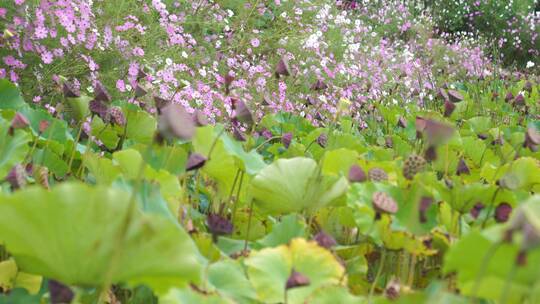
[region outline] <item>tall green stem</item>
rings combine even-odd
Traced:
[[[383,270],[386,257],[386,249],[384,248],[382,248],[381,259],[380,261],[378,270],[370,289],[368,297],[368,304],[370,304],[374,293],[375,288],[377,284],[378,280],[382,273],[382,269]]]

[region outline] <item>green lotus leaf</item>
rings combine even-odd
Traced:
[[[453,209],[462,213],[466,213],[478,202],[483,202],[486,206],[491,200],[496,188],[494,185],[485,184],[478,182],[462,185],[456,179],[453,188],[450,189],[446,187],[439,187],[439,192],[443,200],[450,204]]]
[[[79,122],[83,121],[90,113],[89,106],[90,101],[94,98],[84,95],[79,96],[81,97],[71,98],[66,98],[66,109],[69,113],[69,116],[76,121]]]
[[[272,214],[279,214],[295,212],[307,210],[312,211],[331,203],[343,195],[346,191],[348,187],[348,183],[344,177],[338,179],[322,175],[320,169],[314,160],[308,158],[299,157],[290,159],[280,159],[259,172],[252,181],[251,194],[255,200],[257,206],[263,210]]]
[[[488,117],[483,117],[477,116],[479,117],[475,117],[468,119],[467,123],[472,131],[476,134],[483,133],[489,130],[492,126],[492,119]]]
[[[126,114],[127,125],[126,128],[126,137],[134,141],[134,142],[148,144],[152,143],[157,127],[157,123],[155,118],[147,112],[139,110],[136,111],[132,110],[128,110]]]
[[[494,163],[498,163],[499,159],[495,155],[495,154],[492,150],[487,148],[485,143],[481,140],[477,138],[471,137],[462,137],[464,154],[470,159],[471,159],[476,167],[480,167],[487,162]]]
[[[456,272],[458,287],[463,295],[474,296],[496,301],[500,300],[505,291],[508,303],[521,303],[522,298],[528,295],[531,290],[530,286],[533,286],[540,276],[540,268],[530,266],[520,267],[514,264],[520,247],[510,243],[495,245],[496,241],[489,237],[490,231],[479,232],[475,231],[463,237],[451,247],[445,258],[444,269],[445,273]],[[540,250],[534,250],[527,254],[527,265],[538,265],[540,261]],[[503,232],[499,229],[497,233],[501,236]]]
[[[299,220],[298,214],[290,214],[281,218],[281,221],[275,224],[272,228],[271,232],[257,242],[259,244],[264,247],[273,247],[289,243],[293,239],[299,237],[306,237],[306,226],[304,222]]]
[[[367,148],[366,149],[366,144],[363,138],[354,135],[352,134],[340,133],[338,134],[332,134],[328,139],[327,149],[330,149],[328,150],[343,148],[352,150],[356,151],[360,153],[366,152]]]
[[[131,149],[126,149],[113,153],[113,159],[120,169],[126,178],[131,179],[135,179],[139,174],[141,167],[141,163],[143,159],[141,155],[137,150]]]
[[[225,149],[230,155],[234,156],[239,164],[240,168],[250,175],[255,175],[267,165],[263,160],[261,155],[256,152],[256,150],[252,150],[248,152],[244,150],[240,142],[233,140],[228,134],[224,134],[219,138],[223,143]]]
[[[113,163],[113,161],[107,158],[100,157],[96,154],[91,153],[87,153],[83,155],[83,164],[89,171],[95,180],[96,183],[102,184],[109,185],[118,177],[122,174],[120,168]]]
[[[26,105],[26,104],[22,96],[18,87],[14,84],[8,80],[4,78],[5,79],[0,79],[0,109],[18,109]]]
[[[282,245],[278,247],[268,248],[254,252],[245,260],[248,276],[257,294],[258,300],[264,303],[279,303],[284,301],[286,283],[293,269],[298,272],[309,278],[310,284],[307,286],[288,290],[287,299],[287,303],[304,303],[309,295],[322,286],[341,285],[346,283],[344,276],[345,271],[343,267],[328,250],[318,246],[315,242],[307,241],[304,239],[298,238],[292,240],[290,245]]]
[[[185,172],[186,163],[188,154],[185,149],[179,146],[153,146],[152,149],[147,149],[147,145],[137,144],[131,148],[133,148],[139,151],[143,156],[147,164],[156,170],[164,169],[175,175],[181,174]]]
[[[206,166],[210,166],[210,161],[222,158],[219,154],[224,153],[233,158],[237,167],[241,169],[250,175],[255,175],[266,166],[266,165],[261,156],[254,150],[247,152],[245,151],[240,142],[234,140],[227,134],[222,132],[223,126],[219,125],[214,127],[210,126],[206,126],[198,129],[194,141],[195,150],[204,155],[208,155],[213,144],[214,150]],[[218,139],[217,136],[221,133],[222,133]],[[216,151],[219,149],[223,151]],[[214,141],[216,141],[215,146]]]
[[[183,289],[174,289],[170,290],[167,294],[159,299],[159,304],[235,304],[236,302],[222,295],[214,294],[205,295],[189,288]]]
[[[244,270],[240,264],[231,260],[224,260],[210,265],[208,269],[208,281],[219,293],[235,300],[240,303],[251,302],[256,299],[256,294],[251,284],[244,274]]]
[[[94,136],[102,142],[104,146],[108,148],[108,149],[112,149],[116,147],[118,143],[119,139],[118,133],[116,131],[110,124],[105,124],[102,119],[96,116],[93,119],[91,123],[91,132],[93,136]]]
[[[30,140],[29,134],[22,130],[17,130],[11,135],[8,134],[10,123],[0,117],[0,179],[2,179],[6,176],[13,166],[23,161],[27,152],[28,152],[29,148],[28,144]]]
[[[111,283],[126,282],[137,284],[146,284],[155,288],[155,292],[162,292],[173,286],[180,286],[199,280],[202,260],[193,242],[182,228],[161,216],[142,213],[137,209],[131,214],[130,221],[125,221],[130,203],[130,194],[121,190],[102,186],[92,188],[78,183],[64,183],[50,191],[39,188],[31,188],[0,198],[0,239],[15,259],[21,270],[30,273],[42,275],[71,285],[90,286],[101,286],[110,275]]]
[[[530,157],[523,157],[518,159],[512,163],[509,169],[503,177],[501,181],[505,187],[514,190],[518,189],[531,190],[537,193],[540,188],[540,167],[538,164],[538,160]]]
[[[363,183],[355,183],[351,185],[347,194],[347,205],[351,208],[355,224],[359,230],[360,233],[368,233],[373,225],[375,216],[375,212],[372,207],[370,194],[366,190],[365,192],[366,187],[371,187]],[[372,194],[374,190],[370,192]]]
[[[439,190],[440,183],[432,172],[423,172],[415,176],[408,189],[401,191],[403,196],[397,195],[396,198],[402,197],[401,203],[395,217],[400,226],[405,228],[412,233],[417,235],[429,233],[434,228],[438,225],[437,217],[438,215],[438,208],[437,203],[440,199]],[[423,200],[430,203],[429,205],[421,206]],[[420,212],[423,206],[424,210]]]
[[[213,146],[213,149],[209,159],[202,168],[201,170],[212,178],[217,182],[219,191],[217,199],[228,196],[233,185],[236,173],[240,169],[238,160],[227,150],[222,140],[216,140],[218,134],[216,134],[214,127],[208,126],[205,127],[197,128],[195,137],[193,139],[193,143],[194,151],[203,155],[208,156]],[[249,175],[244,175],[244,183],[247,184]],[[244,196],[247,187],[243,187],[243,191],[240,196]]]
[[[40,138],[45,141],[46,140],[54,140],[63,144],[69,140],[73,140],[73,135],[68,130],[68,125],[66,121],[55,118],[47,111],[42,109],[35,109],[28,107],[24,107],[19,111],[30,121],[30,126],[35,134],[40,134]],[[40,124],[43,121],[47,121],[49,125],[44,131],[45,132],[40,133]]]
[[[43,165],[47,167],[50,171],[52,173],[59,177],[64,177],[68,170],[68,164],[63,160],[55,153],[51,150],[36,149],[32,156],[34,163]]]
[[[332,150],[325,153],[323,157],[322,172],[326,174],[342,175],[347,176],[350,168],[357,160],[359,154],[355,151],[341,148],[341,149]]]

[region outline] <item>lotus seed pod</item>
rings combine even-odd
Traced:
[[[281,140],[281,141],[285,148],[288,148],[290,145],[293,136],[291,132],[286,132],[288,133],[283,134]]]
[[[416,174],[424,170],[426,163],[426,162],[424,158],[420,156],[415,154],[410,154],[407,158],[404,163],[403,170],[403,174],[406,179],[412,180]]]
[[[456,173],[458,175],[466,175],[470,174],[470,171],[464,159],[462,158],[460,158],[460,159],[457,166]]]
[[[27,176],[25,168],[20,164],[16,164],[11,170],[8,174],[6,178],[6,179],[9,183],[11,185],[12,189],[17,189],[22,188],[27,185],[26,184],[26,180]]]
[[[300,287],[307,286],[311,283],[308,277],[298,272],[293,269],[291,274],[287,280],[285,288],[288,290],[289,289]]]
[[[335,239],[330,235],[322,231],[320,231],[315,235],[314,239],[317,243],[318,245],[327,249],[329,249],[336,245],[337,245],[337,243]]]
[[[457,103],[463,101],[464,99],[464,97],[458,91],[454,90],[450,90],[448,91],[449,101],[451,101],[453,103]]]
[[[325,148],[327,146],[327,142],[328,138],[326,133],[322,133],[318,136],[317,141],[318,145],[323,148]]]
[[[234,228],[232,223],[227,219],[218,214],[209,214],[207,217],[207,226],[209,230],[212,234],[214,238],[214,241],[216,241],[216,237],[219,236],[224,235],[228,235],[232,234]]]
[[[40,185],[46,189],[50,189],[49,180],[49,172],[48,168],[43,166],[40,166],[34,170],[34,174],[33,175],[36,182],[36,183]]]
[[[371,181],[378,182],[388,181],[388,176],[387,174],[383,169],[379,168],[371,168],[368,172],[368,176]]]
[[[186,166],[186,171],[189,171],[196,170],[204,166],[205,162],[208,161],[206,157],[198,153],[192,153],[188,158],[188,160]]]
[[[394,199],[390,196],[387,194],[383,192],[374,192],[372,196],[372,201],[374,209],[378,212],[382,213],[395,214],[398,210],[398,206]]]
[[[50,279],[48,281],[48,286],[50,297],[51,303],[54,304],[60,304],[71,303],[71,302],[75,296],[74,292],[67,286],[57,281]]]
[[[348,180],[353,183],[356,182],[361,183],[359,182],[364,182],[367,180],[367,176],[364,170],[359,166],[355,164],[350,167],[348,174]]]
[[[114,106],[115,107],[111,107],[108,111],[108,116],[111,123],[114,124],[121,126],[124,126],[126,123],[126,119],[122,110],[120,107]]]
[[[512,209],[511,205],[505,202],[503,202],[498,205],[495,210],[494,217],[496,222],[498,223],[502,223],[507,222],[509,218],[512,211]]]

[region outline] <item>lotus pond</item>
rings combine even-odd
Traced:
[[[0,225],[0,303],[168,303],[540,303],[540,84],[534,53],[505,48],[503,60],[483,33],[446,35],[435,28],[437,10],[415,1],[246,1],[120,1],[115,5],[107,1],[14,1],[0,5],[0,47]],[[536,29],[539,18],[516,12]],[[535,37],[520,47],[534,49]],[[488,13],[484,3],[476,10]]]

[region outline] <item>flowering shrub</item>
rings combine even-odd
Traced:
[[[528,61],[539,62],[540,54],[540,16],[538,10],[538,1],[532,0],[518,0],[504,1],[490,0],[484,1],[472,0],[440,1],[431,1],[434,20],[441,30],[451,33],[470,32],[483,36],[490,42],[495,56],[500,55],[506,63],[517,63],[524,66]]]
[[[505,69],[484,54],[484,41],[471,33],[460,35],[433,32],[433,18],[419,1],[317,0],[207,0],[187,1],[165,0],[16,0],[0,4],[0,242],[0,303],[288,303],[536,303],[540,295],[540,149],[540,81],[531,60],[522,71]]]
[[[59,111],[57,101],[60,91],[53,89],[66,78],[86,94],[91,94],[93,85],[100,81],[110,90],[114,98],[127,99],[134,103],[148,105],[148,111],[153,111],[152,95],[156,95],[183,104],[191,112],[198,108],[213,121],[231,115],[230,98],[226,92],[244,100],[261,116],[260,102],[264,99],[270,103],[269,110],[287,109],[301,113],[311,119],[316,116],[331,120],[341,97],[352,99],[352,109],[358,109],[369,100],[384,99],[391,95],[394,102],[423,102],[434,98],[436,87],[448,82],[486,76],[493,71],[481,48],[465,41],[448,42],[431,36],[428,19],[414,20],[406,6],[399,2],[385,1],[384,5],[341,6],[328,4],[323,1],[271,1],[265,4],[258,1],[226,1],[220,4],[206,1],[184,2],[154,0],[150,2],[124,1],[119,5],[109,1],[16,1],[2,5],[0,17],[5,25],[0,53],[2,64],[0,75],[18,83],[29,98],[53,111]],[[274,69],[281,58],[289,59],[291,78],[273,79]],[[303,104],[308,96],[321,104],[316,110],[305,111]],[[313,91],[308,87],[318,80],[324,82],[326,89]]]

